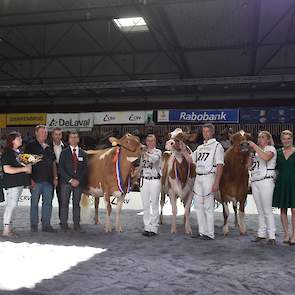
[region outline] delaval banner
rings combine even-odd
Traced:
[[[90,130],[93,126],[93,113],[55,113],[51,114],[47,114],[47,125],[49,129],[52,129],[56,127],[59,127],[64,130],[69,130],[73,129],[80,130]]]
[[[239,123],[239,109],[208,109],[204,110],[158,110],[158,122],[172,122],[193,123],[202,123],[206,122],[219,123]]]
[[[150,116],[150,112],[152,115],[152,111],[126,111],[122,112],[102,112],[94,113],[94,124],[97,125],[105,125],[124,124],[145,124]]]

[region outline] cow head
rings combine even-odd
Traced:
[[[165,149],[169,151],[175,150],[173,151],[180,151],[180,142],[185,142],[188,140],[189,136],[189,134],[181,129],[180,128],[176,128],[174,131],[169,133],[169,140],[166,142]]]
[[[129,133],[128,133],[119,139],[118,139],[114,137],[110,137],[109,140],[114,147],[117,146],[122,148],[125,152],[127,156],[127,160],[131,162],[133,162],[139,158],[141,154],[143,147],[143,146],[140,142],[140,138]]]
[[[249,153],[250,149],[249,142],[251,135],[242,130],[236,133],[231,136],[231,140],[234,147],[235,148],[240,152],[243,153]]]

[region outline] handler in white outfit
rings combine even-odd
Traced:
[[[202,130],[204,141],[204,143],[198,147],[192,155],[192,159],[196,166],[196,173],[197,173],[194,186],[194,192],[195,206],[197,217],[200,237],[207,240],[211,240],[215,238],[214,233],[214,195],[219,189],[219,185],[224,163],[224,150],[222,146],[214,137],[215,129],[212,124],[208,123],[203,125]]]
[[[249,145],[253,148],[254,152],[252,157],[251,176],[251,184],[253,197],[255,201],[258,213],[258,230],[257,237],[252,241],[257,242],[267,239],[269,244],[275,244],[275,230],[276,232],[274,216],[272,209],[272,202],[275,183],[276,171],[275,172],[277,153],[273,142],[272,135],[267,131],[261,131],[258,136],[258,145],[251,141],[249,141]]]
[[[140,191],[144,212],[143,218],[144,226],[144,230],[143,235],[148,237],[153,236],[158,234],[159,218],[159,198],[161,187],[160,177],[161,165],[161,151],[158,149],[156,149],[156,138],[154,134],[149,134],[146,139],[146,144],[147,148],[143,155],[142,155],[140,164],[141,170],[141,184]]]

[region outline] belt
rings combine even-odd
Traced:
[[[141,178],[149,180],[160,179],[160,176],[154,177],[144,177],[144,176]]]
[[[274,179],[274,177],[272,176],[267,176],[261,179],[257,180],[250,181],[253,182],[251,183],[261,181],[267,179]]]

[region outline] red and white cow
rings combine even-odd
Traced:
[[[120,218],[121,209],[123,204],[125,195],[131,182],[132,174],[134,168],[132,162],[136,161],[140,156],[143,145],[140,143],[140,139],[136,136],[129,134],[125,134],[122,138],[118,139],[110,136],[109,140],[114,147],[102,150],[88,151],[88,154],[91,155],[89,162],[88,179],[88,184],[83,195],[81,203],[81,210],[82,210],[89,206],[88,201],[88,196],[91,195],[95,197],[95,224],[99,223],[98,212],[99,198],[104,196],[106,207],[105,231],[108,232],[112,231],[111,216],[112,207],[111,206],[111,197],[117,198],[116,213],[116,230],[121,233],[122,229]]]
[[[163,207],[165,203],[165,198],[166,194],[169,195],[172,208],[172,218],[171,233],[176,233],[177,229],[176,225],[177,207],[177,198],[179,197],[183,203],[185,208],[184,220],[185,226],[185,234],[192,234],[189,217],[190,215],[190,211],[193,195],[193,187],[196,174],[195,169],[195,165],[187,162],[187,161],[180,152],[180,142],[184,142],[188,140],[189,134],[182,131],[179,127],[169,134],[170,139],[166,143],[165,149],[168,150],[163,153],[162,162],[162,174],[161,181],[162,185],[161,198],[161,209],[160,222],[163,223]],[[187,147],[188,151],[192,151]]]

